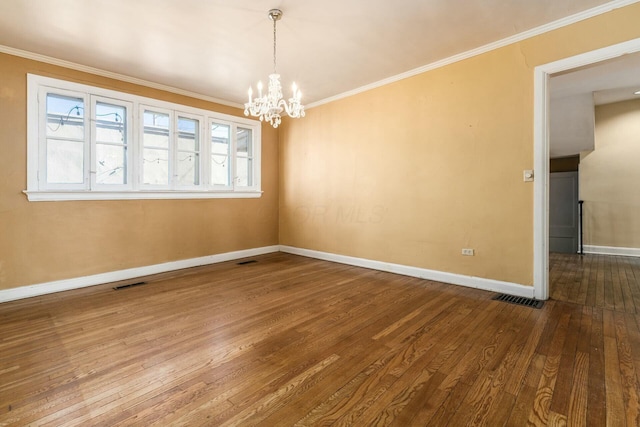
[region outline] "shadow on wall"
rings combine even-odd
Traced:
[[[584,233],[585,245],[599,247],[640,248],[640,169],[637,162],[640,157],[640,99],[597,106],[595,110],[595,150],[581,153],[580,164],[580,199],[584,200]]]

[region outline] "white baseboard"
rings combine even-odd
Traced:
[[[475,288],[489,291],[530,298],[534,297],[534,287],[508,282],[438,271],[415,267],[347,256],[312,250],[293,247],[284,245],[280,245],[280,251],[293,254],[329,261],[377,270],[457,285]]]
[[[280,251],[293,254],[334,262],[367,268],[435,281],[531,298],[534,296],[534,287],[490,279],[444,272],[415,267],[305,249],[282,245],[264,247],[237,251],[128,269],[75,278],[49,282],[15,288],[0,290],[0,303],[42,295],[124,280],[182,269],[228,261]]]
[[[269,246],[200,257],[141,267],[134,268],[69,279],[65,279],[15,288],[0,290],[0,303],[52,293],[75,289],[124,280],[182,269],[211,264],[280,251],[278,245]]]
[[[636,257],[640,257],[640,248],[613,247],[606,246],[584,245],[583,249],[585,253],[592,254],[612,255],[625,256]]]

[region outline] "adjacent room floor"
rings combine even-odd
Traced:
[[[574,303],[591,307],[603,308],[610,310],[635,314],[640,313],[640,259],[632,257],[587,254],[582,256],[571,254],[554,254],[550,254],[550,294],[552,299]]]
[[[280,253],[255,257],[251,263],[230,262],[147,278],[146,283],[117,290],[106,285],[0,304],[0,425],[251,425],[495,425],[558,424],[565,421],[575,425],[640,425],[640,370],[639,261],[633,258],[553,255],[551,259],[551,299],[540,310],[492,300],[493,293]]]

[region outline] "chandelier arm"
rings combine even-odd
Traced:
[[[283,108],[287,115],[294,118],[304,117],[304,108],[295,98],[290,98],[288,103],[283,99],[280,100],[278,104],[279,107]]]
[[[290,115],[291,108],[289,104],[284,99],[280,99],[277,105],[279,106],[277,107],[283,108],[287,115]]]

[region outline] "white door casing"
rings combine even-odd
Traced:
[[[638,38],[546,64],[535,67],[534,72],[534,173],[535,177],[534,186],[534,228],[534,252],[533,267],[534,295],[536,299],[546,300],[549,296],[549,273],[548,269],[549,233],[549,98],[548,81],[551,74],[569,70],[618,57],[627,54],[640,52],[640,38]]]

